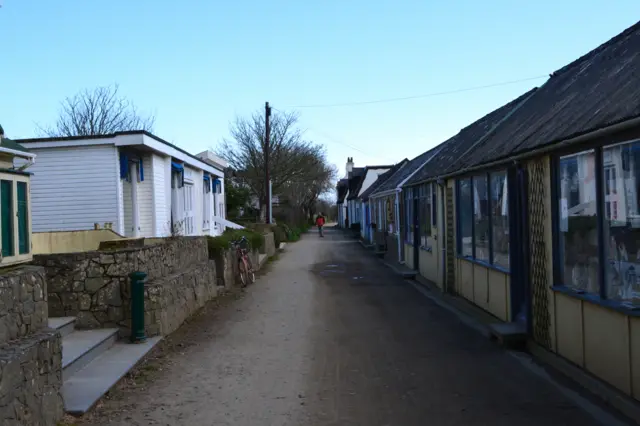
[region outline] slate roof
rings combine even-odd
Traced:
[[[486,135],[498,128],[500,124],[526,102],[526,100],[532,96],[536,89],[534,88],[503,106],[486,115],[463,129],[456,135],[439,145],[440,149],[437,155],[417,172],[406,182],[405,186],[414,185],[442,175],[447,171],[457,169],[460,158]]]
[[[342,179],[338,181],[337,186],[337,204],[342,204],[347,193],[348,188],[347,183],[348,185],[348,179]]]
[[[367,201],[370,195],[374,192],[391,177],[402,167],[408,162],[408,159],[405,159],[395,165],[383,174],[379,175],[372,185],[359,196],[363,201]]]
[[[378,166],[366,166],[362,174],[359,178],[357,186],[354,191],[350,191],[349,194],[348,200],[352,200],[358,198],[358,194],[360,193],[363,184],[366,178],[367,174],[369,170],[386,169],[391,169],[394,165],[382,165]]]
[[[350,200],[356,198],[352,195],[357,193],[362,184],[362,180],[364,179],[366,172],[366,168],[353,168],[349,175],[348,185],[349,193],[347,200]]]
[[[640,88],[638,72],[640,68],[640,21],[631,27],[595,49],[552,74],[549,80],[507,120],[491,135],[464,156],[458,164],[458,169],[477,166],[550,145],[632,119],[640,116]]]
[[[418,169],[436,153],[440,146],[437,146],[411,160],[403,167],[402,167],[381,185],[378,188],[375,192],[370,195],[374,196],[379,193],[397,188],[401,183],[415,171]]]

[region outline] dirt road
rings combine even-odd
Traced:
[[[309,425],[415,426],[484,425],[502,426],[565,425],[595,426],[599,424],[547,382],[534,375],[502,350],[395,276],[355,242],[334,231],[329,231],[323,240],[312,234],[292,246],[242,298],[186,326],[188,342],[142,385],[128,388],[98,409],[95,416],[82,423],[100,425],[219,425],[258,426]]]

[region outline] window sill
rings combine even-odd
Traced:
[[[640,317],[640,305],[635,306],[630,304],[625,304],[624,302],[602,299],[599,296],[562,286],[552,286],[551,289],[555,292],[563,294],[607,308],[621,313],[628,316]]]
[[[476,264],[505,274],[510,275],[510,270],[507,269],[500,266],[491,264],[488,262],[475,259],[474,259],[470,257],[460,255],[456,255],[457,259],[468,261],[468,262]]]

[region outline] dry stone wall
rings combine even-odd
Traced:
[[[0,424],[8,426],[29,425],[55,426],[63,414],[63,403],[61,391],[62,379],[62,367],[61,340],[59,335],[56,331],[45,329],[30,336],[0,346]]]
[[[44,267],[49,285],[49,315],[53,317],[68,316],[75,316],[77,328],[93,328],[114,327],[122,324],[128,315],[125,300],[129,292],[129,273],[136,271],[146,272],[149,282],[178,274],[185,273],[197,266],[208,262],[208,251],[205,237],[182,237],[168,239],[164,242],[149,246],[109,251],[94,251],[82,253],[37,255],[33,262]]]
[[[22,266],[0,273],[0,343],[24,337],[46,326],[48,318],[47,310],[45,274],[43,268],[28,266]]]
[[[40,267],[28,266],[22,266],[0,271],[0,425],[55,425],[62,415],[63,405],[61,393],[62,379],[61,341],[60,334],[48,328],[47,297],[47,288],[44,269]]]

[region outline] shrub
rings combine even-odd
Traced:
[[[207,237],[209,256],[211,258],[230,248],[232,241],[236,241],[240,239],[244,236],[248,241],[249,248],[254,249],[260,249],[264,243],[263,234],[246,229],[236,230],[238,229],[227,229],[221,236],[211,237],[212,236]]]

